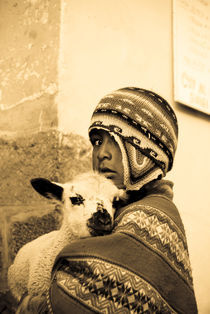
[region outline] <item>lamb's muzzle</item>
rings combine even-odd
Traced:
[[[113,228],[113,223],[111,215],[110,215],[106,209],[101,206],[100,205],[100,209],[98,206],[97,211],[96,213],[95,211],[90,219],[88,219],[87,224],[89,231],[92,236],[99,236],[111,233],[111,232]]]

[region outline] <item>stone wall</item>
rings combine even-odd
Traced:
[[[58,138],[56,134],[57,122],[57,112],[56,97],[58,82],[57,68],[59,49],[60,5],[60,0],[42,0],[11,1],[3,0],[0,3],[1,24],[0,33],[0,44],[1,48],[0,63],[0,177],[1,186],[0,193],[0,225],[1,234],[0,277],[0,291],[7,288],[6,276],[7,268],[11,260],[8,241],[12,238],[9,232],[11,222],[17,219],[23,220],[37,211],[36,207],[41,208],[47,204],[38,206],[41,199],[37,199],[33,206],[33,201],[36,197],[31,193],[30,180],[31,176],[41,174],[55,177],[58,157]]]
[[[36,177],[44,177],[54,181],[63,182],[70,180],[76,174],[91,169],[91,155],[89,141],[76,134],[70,134],[66,135],[58,132],[57,96],[58,90],[58,70],[60,23],[60,0],[29,0],[17,1],[0,0],[0,7],[1,20],[0,37],[1,54],[0,61],[0,186],[0,313],[12,313],[15,309],[15,302],[8,293],[7,276],[7,271],[17,252],[22,245],[42,234],[58,228],[60,221],[60,213],[58,208],[33,190],[29,180]]]

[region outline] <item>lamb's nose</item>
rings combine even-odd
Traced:
[[[103,211],[104,206],[103,208],[103,202],[98,202],[97,205],[97,211]]]
[[[92,216],[88,221],[87,224],[89,231],[92,236],[97,236],[111,233],[113,226],[112,218],[106,209],[102,207],[102,209],[98,209]]]

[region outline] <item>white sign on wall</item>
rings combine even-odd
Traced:
[[[173,0],[173,19],[174,69],[174,100],[198,110],[210,114],[210,0]]]

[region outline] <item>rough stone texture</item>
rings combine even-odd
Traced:
[[[41,235],[49,232],[53,230],[58,229],[60,221],[59,214],[56,210],[51,210],[49,213],[49,209],[45,208],[48,213],[40,216],[36,214],[38,208],[34,208],[34,211],[31,212],[31,215],[35,215],[27,217],[27,215],[23,220],[19,220],[19,217],[17,216],[12,217],[12,221],[8,224],[9,228],[8,233],[8,258],[9,264],[12,262],[18,251],[23,245],[35,239]],[[24,214],[24,212],[21,213]]]
[[[48,132],[41,132],[31,135],[26,135],[25,137],[9,138],[5,137],[0,139],[0,167],[2,170],[0,173],[0,180],[3,184],[1,189],[0,200],[0,205],[9,205],[32,204],[33,202],[37,202],[37,196],[32,193],[30,181],[33,177],[46,176],[53,180],[56,180],[58,176],[58,168],[57,170],[59,154],[58,146],[59,147],[57,132],[49,130]]]
[[[60,139],[59,162],[59,178],[60,182],[64,183],[72,179],[76,174],[91,170],[91,157],[92,151],[90,142],[86,139],[79,135],[71,133],[72,134],[60,135]]]

